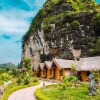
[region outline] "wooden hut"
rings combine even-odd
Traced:
[[[38,67],[34,67],[33,69],[32,67],[32,75],[33,77],[36,76],[37,70],[38,72]]]
[[[74,75],[74,72],[70,69],[72,69],[72,65],[76,66],[77,61],[71,60],[57,59],[53,59],[52,65],[51,69],[52,67],[53,73],[53,78],[56,79],[61,79],[65,76],[69,76]]]
[[[39,66],[39,74],[41,75],[39,75],[42,79],[44,76],[44,72],[43,71],[44,67],[44,63],[40,63]]]
[[[46,73],[46,78],[50,78],[48,79],[52,78],[52,71],[51,66],[52,62],[46,61],[44,63],[44,69]]]
[[[32,68],[32,75],[35,76],[36,76],[37,72],[39,71],[39,67],[38,64],[34,64]]]
[[[90,72],[95,71],[100,71],[100,57],[90,57],[88,58],[81,58],[79,62],[78,67],[76,69],[80,74],[81,80],[83,81],[87,81],[88,79],[87,78]]]

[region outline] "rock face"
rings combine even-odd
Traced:
[[[90,36],[94,42],[96,38],[95,36],[95,32],[93,26],[93,17],[97,12],[95,9],[94,4],[96,5],[95,3],[90,0],[83,0],[83,2],[79,0],[79,1],[76,2],[75,0],[48,0],[44,5],[43,7],[36,16],[32,22],[28,32],[27,33],[23,38],[23,46],[22,59],[25,58],[32,58],[33,63],[33,67],[35,63],[43,62],[45,60],[50,60],[55,57],[55,58],[74,59],[79,59],[80,57],[84,57],[89,56],[88,49],[88,45],[87,40]],[[76,8],[75,6],[74,4],[76,4]],[[87,12],[86,10],[87,7]],[[81,8],[80,6],[81,4]]]

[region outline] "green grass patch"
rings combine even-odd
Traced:
[[[8,86],[4,94],[3,98],[0,98],[0,100],[8,100],[9,95],[15,91],[20,89],[28,87],[33,86],[40,84],[39,80],[38,82],[31,82],[30,84],[26,85],[22,85],[18,86],[17,84],[13,84]]]
[[[38,100],[100,100],[100,95],[98,94],[95,96],[89,96],[89,93],[87,85],[83,85],[79,87],[74,88],[76,87],[69,87],[65,89],[67,90],[60,90],[56,87],[58,86],[51,86],[45,88],[47,89],[39,88],[35,91],[35,96],[36,96]]]

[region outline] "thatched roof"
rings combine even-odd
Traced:
[[[33,67],[32,67],[34,71],[38,71],[39,67],[38,68],[38,64],[33,64]]]
[[[96,56],[98,57],[91,57],[85,58],[81,58],[78,65],[76,69],[79,71],[95,71],[100,70],[100,56]]]
[[[72,68],[72,65],[76,66],[77,65],[77,61],[71,60],[59,59],[53,59],[53,63],[55,63],[60,69],[65,68]]]
[[[51,68],[52,62],[46,61],[44,62],[44,66],[46,66],[49,70]]]
[[[94,56],[96,57],[92,57],[80,58],[80,61],[89,61],[100,60],[100,56]]]
[[[44,68],[44,63],[40,63],[39,66],[39,67],[42,71]]]
[[[34,69],[33,67],[34,71],[38,71],[38,67],[34,67]]]

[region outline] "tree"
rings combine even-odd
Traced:
[[[92,55],[100,55],[100,38],[99,36],[96,42],[96,46],[95,44],[94,48],[89,49],[89,53]]]
[[[31,68],[31,64],[32,60],[31,58],[27,58],[23,59],[23,62],[24,66],[27,70],[28,72]]]
[[[99,36],[100,36],[100,13],[96,14],[93,18],[94,28],[96,32],[96,35]]]

